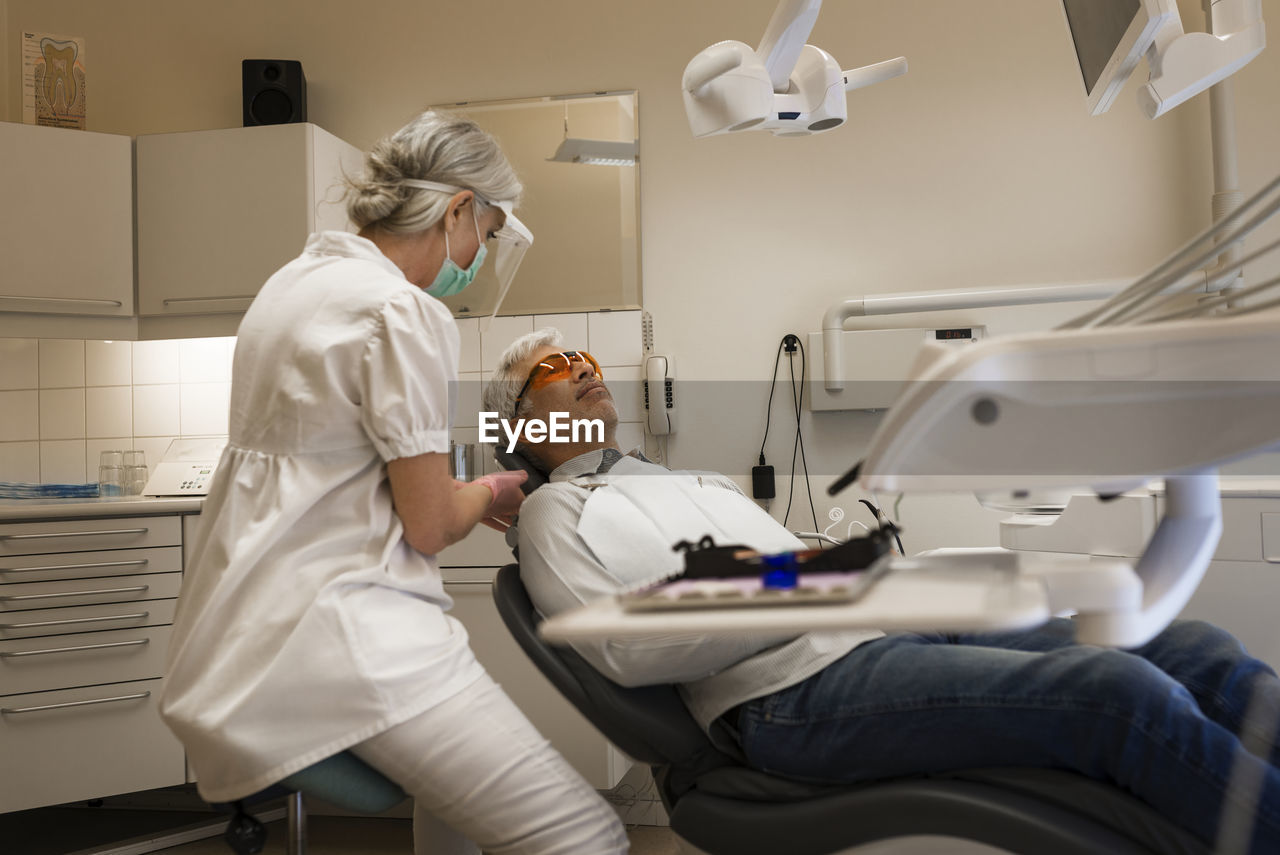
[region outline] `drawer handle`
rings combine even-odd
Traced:
[[[459,586],[479,586],[492,587],[493,583],[491,580],[446,580],[442,583],[446,586],[458,585]]]
[[[39,628],[80,624],[118,620],[143,619],[149,617],[149,612],[131,614],[47,621],[16,624],[0,624],[0,630],[10,630]]]
[[[83,298],[56,298],[15,295],[0,295],[0,300],[55,303],[101,305],[115,307],[122,307],[121,301]]]
[[[149,564],[149,559],[127,561],[105,562],[27,567],[0,568],[0,572],[10,573],[27,572],[54,571],[116,567],[145,566]]]
[[[70,647],[10,652],[0,652],[0,658],[13,658],[52,654],[135,646],[148,644],[150,639],[144,639],[98,644]]]
[[[99,704],[142,699],[148,698],[152,692],[148,691],[140,693],[122,696],[56,704],[19,708],[0,708],[0,714],[17,714],[62,709]]]
[[[80,537],[110,535],[137,534],[144,534],[148,532],[149,528],[135,528],[137,529],[104,530],[73,532],[63,532],[15,535],[0,535],[0,540],[21,540],[44,539],[68,537]]]
[[[0,596],[0,602],[17,602],[44,599],[85,596],[104,595],[147,592],[149,585],[83,591],[61,592],[45,594],[12,595]]]

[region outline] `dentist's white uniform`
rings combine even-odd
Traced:
[[[241,323],[234,362],[229,442],[211,485],[179,602],[161,713],[185,745],[205,799],[217,802],[241,798],[438,704],[484,674],[468,649],[465,629],[443,611],[449,606],[435,558],[418,553],[404,541],[386,477],[385,460],[449,450],[450,380],[456,377],[459,338],[448,308],[412,284],[371,242],[345,232],[313,234],[304,253],[267,281]]]
[[[459,338],[449,310],[412,283],[368,239],[331,231],[310,237],[305,252],[266,282],[240,327],[233,372],[229,441],[208,494],[179,602],[160,713],[186,747],[202,796],[215,803],[244,797],[346,748],[394,781],[415,799],[415,853],[469,855],[484,850],[535,855],[618,855],[628,847],[618,816],[547,743],[474,659],[463,627],[443,611],[450,606],[435,559],[409,547],[393,503],[385,461],[448,450],[452,379],[456,378]]]

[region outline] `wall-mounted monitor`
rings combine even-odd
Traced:
[[[1181,26],[1175,0],[1062,0],[1084,84],[1089,110],[1092,115],[1099,115],[1108,109],[1162,29],[1175,21],[1181,31]]]

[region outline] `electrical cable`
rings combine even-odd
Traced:
[[[877,523],[881,528],[885,527],[887,523],[890,527],[900,554],[904,556],[906,555],[903,545],[896,526],[892,521],[888,520],[877,504],[867,499],[859,499],[858,501],[869,509]]]
[[[795,465],[798,452],[805,476],[806,488],[815,530],[818,528],[816,517],[816,507],[813,501],[810,480],[803,443],[801,421],[803,394],[807,368],[807,357],[803,345],[798,336],[788,335],[795,338],[800,351],[802,367],[799,386],[797,388],[794,370],[794,357],[790,357],[789,365],[794,408],[796,417],[796,437],[794,442],[791,469],[792,476],[789,490],[787,510],[784,515],[783,526],[787,525],[793,497],[796,469]]]
[[[775,358],[775,364],[771,376],[770,391],[766,408],[766,423],[761,445],[759,456],[760,465],[765,465],[765,459],[764,450],[769,430],[771,418],[771,409],[778,367],[780,363],[780,359],[785,343],[785,336],[779,343]]]

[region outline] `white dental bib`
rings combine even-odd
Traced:
[[[592,490],[578,522],[577,533],[609,573],[627,590],[648,585],[679,574],[684,568],[684,554],[673,548],[681,541],[696,543],[706,535],[718,545],[744,545],[765,553],[805,549],[804,544],[776,523],[768,514],[743,494],[707,483],[699,474],[686,471],[656,471],[654,466],[626,456],[605,475],[586,475],[569,482],[579,488]]]

